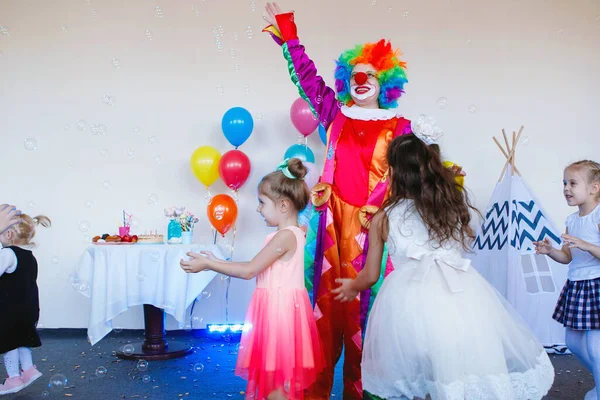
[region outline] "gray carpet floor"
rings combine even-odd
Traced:
[[[113,353],[121,346],[142,340],[143,331],[124,331],[110,334],[94,347],[90,346],[84,330],[41,330],[43,346],[33,351],[34,361],[44,376],[29,387],[16,394],[3,396],[0,399],[28,400],[39,399],[88,399],[92,400],[149,399],[171,400],[182,399],[244,399],[245,381],[235,376],[233,372],[237,355],[238,337],[208,335],[202,331],[187,332],[181,331],[169,332],[168,338],[189,343],[194,347],[194,353],[180,359],[142,363],[118,359]],[[572,400],[583,399],[585,393],[593,387],[593,378],[572,355],[550,355],[556,371],[555,383],[545,400]],[[332,397],[342,399],[341,362],[336,369],[336,380]],[[0,374],[5,374],[3,365]],[[62,384],[66,377],[66,385]]]

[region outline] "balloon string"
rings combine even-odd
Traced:
[[[235,239],[236,233],[236,225],[234,225],[233,230],[232,240],[230,254],[230,261],[232,261],[234,250]]]
[[[230,285],[231,279],[232,278],[228,277],[226,285],[226,291],[225,298],[226,296],[225,312],[225,316],[226,324],[228,324],[229,320],[228,316],[229,316],[228,308],[229,292]]]
[[[193,322],[193,316],[195,305],[197,301],[197,297],[195,297],[191,307],[190,316],[190,327],[192,331],[194,329]]]
[[[217,230],[215,229],[213,229],[214,233],[214,237],[213,244],[216,245],[217,241]]]
[[[226,298],[225,310],[226,316],[226,323],[228,323],[229,308],[228,310],[229,289],[231,280],[231,277],[227,277]],[[236,231],[236,225],[234,225],[233,228],[232,240],[229,261],[232,261],[234,250]]]

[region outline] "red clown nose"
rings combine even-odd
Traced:
[[[359,72],[354,75],[354,79],[357,85],[362,85],[367,82],[368,78],[368,75],[365,73],[363,72]]]

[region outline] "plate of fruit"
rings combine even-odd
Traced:
[[[123,236],[115,235],[104,234],[101,236],[95,236],[92,240],[93,244],[98,245],[132,245],[137,243],[138,239],[137,235],[127,235]]]

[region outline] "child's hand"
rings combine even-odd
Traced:
[[[212,252],[208,251],[201,251],[200,254],[209,260],[214,261],[219,260]],[[189,256],[189,253],[188,254]]]
[[[341,285],[337,288],[330,291],[334,294],[339,294],[333,299],[343,302],[349,302],[353,300],[357,297],[359,292],[353,289],[353,284],[354,280],[346,278],[345,279],[341,278],[336,278],[335,282]]]
[[[453,165],[449,168],[453,173],[456,176],[466,176],[466,172],[463,170],[461,166],[454,164],[456,165]]]
[[[583,251],[589,251],[591,248],[591,244],[582,240],[578,238],[567,234],[564,234],[560,237],[568,244],[569,248],[577,248]]]
[[[542,241],[539,241],[533,242],[533,246],[534,245],[536,250],[536,254],[548,254],[552,251],[552,246],[548,238],[546,238]]]
[[[12,226],[21,222],[21,210],[19,210],[13,205],[2,204],[0,207],[0,234]]]
[[[208,269],[209,265],[209,260],[208,255],[204,255],[201,253],[210,253],[208,252],[195,253],[193,252],[189,252],[185,254],[192,259],[186,261],[182,259],[180,263],[181,268],[187,273],[196,273]],[[210,255],[214,258],[211,252]]]

